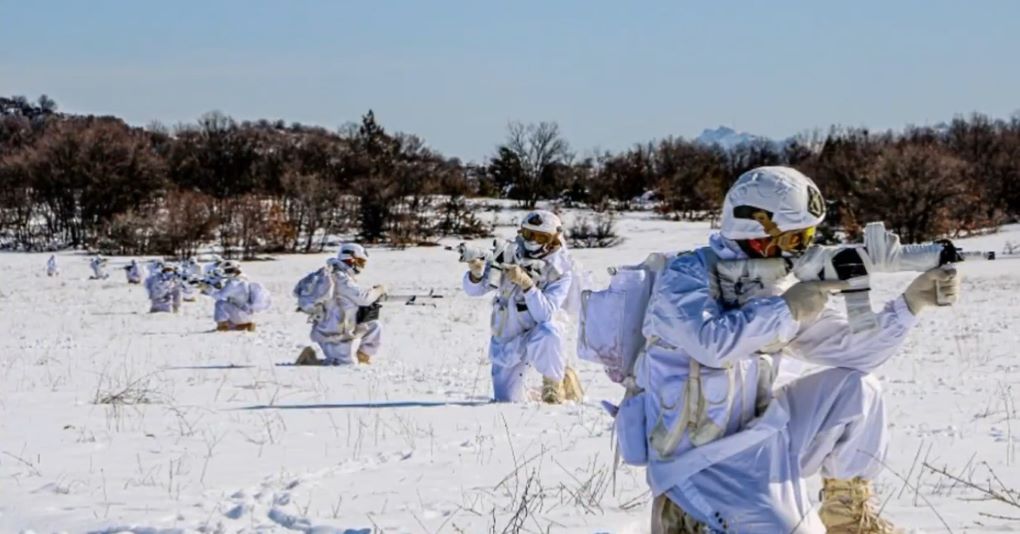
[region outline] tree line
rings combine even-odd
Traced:
[[[0,243],[9,248],[32,250],[85,246],[109,253],[188,256],[206,243],[218,243],[226,253],[250,257],[262,253],[319,251],[331,236],[355,234],[363,241],[401,246],[432,243],[446,234],[477,238],[492,231],[481,219],[471,197],[509,198],[528,208],[549,199],[565,206],[585,206],[601,212],[650,206],[665,217],[681,219],[714,219],[726,188],[739,173],[762,164],[790,164],[815,178],[829,202],[829,231],[854,235],[866,221],[882,220],[910,241],[981,230],[1020,217],[1020,116],[1000,121],[977,115],[954,120],[944,127],[875,133],[863,129],[839,128],[783,143],[755,142],[727,150],[677,137],[642,144],[623,151],[576,155],[555,123],[509,124],[505,138],[484,163],[466,163],[433,150],[418,136],[386,131],[370,110],[356,123],[335,130],[281,121],[238,121],[215,111],[189,125],[133,127],[116,117],[62,114],[53,100],[43,95],[34,102],[22,97],[0,98]]]

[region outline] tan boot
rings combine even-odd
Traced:
[[[250,322],[248,323],[242,323],[235,326],[235,330],[253,332],[255,331],[255,324]]]
[[[564,392],[563,381],[556,380],[551,378],[543,377],[543,380],[541,394],[542,401],[548,404],[562,404],[565,395]]]
[[[219,321],[221,322],[217,322],[216,329],[216,331],[229,331],[230,329],[230,323],[225,321]]]
[[[691,517],[665,495],[660,495],[653,500],[652,508],[651,529],[651,534],[706,534],[710,531],[702,524],[698,522]]]
[[[304,365],[322,365],[322,361],[317,358],[315,351],[312,347],[308,346],[303,349],[295,362],[295,365],[303,366]]]
[[[570,367],[566,367],[563,382],[564,396],[566,400],[571,401],[579,402],[583,401],[584,393],[579,377],[576,372]]]
[[[359,364],[370,364],[371,357],[369,354],[359,351],[356,356]]]
[[[831,479],[824,479],[821,497],[822,501],[819,515],[829,534],[895,534],[901,532],[888,521],[879,516],[872,503],[873,492],[870,481],[857,477],[849,480]]]

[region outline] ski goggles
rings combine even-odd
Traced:
[[[367,259],[363,258],[352,257],[347,260],[348,264],[352,266],[360,269],[364,269],[367,265]]]
[[[794,230],[782,231],[771,218],[771,214],[765,211],[759,210],[751,214],[751,218],[759,222],[769,236],[768,244],[764,251],[767,257],[771,257],[775,248],[787,253],[801,253],[813,243],[816,230],[815,226]]]
[[[559,235],[555,234],[551,234],[537,231],[526,228],[519,229],[519,234],[523,239],[544,245],[548,245],[554,243]]]
[[[785,252],[802,252],[808,248],[814,241],[816,231],[816,227],[809,227],[804,229],[787,231],[780,234],[772,239],[773,244],[781,250]]]

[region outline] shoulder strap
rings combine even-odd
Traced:
[[[722,299],[722,292],[719,281],[718,265],[720,258],[711,247],[705,247],[704,252],[705,266],[708,277],[709,290],[712,297],[718,301]]]

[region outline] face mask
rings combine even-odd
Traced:
[[[520,235],[516,237],[515,241],[518,247],[519,253],[523,256],[530,258],[533,258],[542,253],[544,249],[543,245],[534,241],[526,240]]]
[[[526,240],[522,243],[525,249],[530,252],[538,252],[542,250],[544,246],[540,243],[533,241],[528,241]]]

